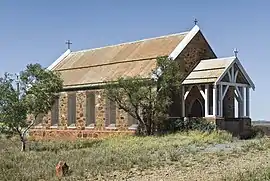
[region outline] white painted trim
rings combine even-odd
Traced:
[[[231,66],[231,71],[232,75],[231,73],[232,77],[231,81],[233,81],[235,76],[234,65],[234,63],[233,63],[229,66]],[[233,62],[234,62],[234,61],[233,60]]]
[[[68,129],[76,129],[78,127],[74,126],[67,126]]]
[[[239,71],[238,69],[235,73],[233,81],[235,84],[236,82]]]
[[[227,72],[231,70],[232,67],[232,72],[231,77],[233,78],[234,77],[233,73],[234,75],[234,71],[232,66],[234,62],[235,58],[225,69],[222,74],[218,77],[214,84],[217,85],[220,81],[221,83],[221,81],[227,73]],[[230,58],[234,58],[232,57],[227,57]]]
[[[213,96],[213,116],[216,117],[217,115],[217,90],[216,85],[213,85],[213,94],[212,92]]]
[[[138,124],[133,124],[127,128],[129,129],[127,130],[137,130],[138,126]]]
[[[193,87],[193,85],[191,85],[185,93],[184,95],[184,99],[185,101],[189,93]]]
[[[249,85],[245,84],[237,83],[225,82],[221,82],[218,84],[225,85],[233,86],[242,87],[249,87]]]
[[[94,124],[96,123],[92,123],[90,124],[86,126],[85,125],[85,129],[94,129],[96,125]],[[96,111],[96,109],[94,110]],[[96,112],[94,113],[96,114]]]
[[[182,85],[182,97],[181,95],[182,99],[182,117],[185,117],[185,87],[186,86]]]
[[[55,61],[47,68],[47,70],[51,70],[57,65],[66,57],[71,53],[71,50],[69,49],[67,50]]]
[[[241,92],[242,90],[240,92],[239,87],[236,86],[235,88],[238,94],[238,96],[240,99],[240,101],[243,101],[243,96]]]
[[[207,85],[209,84],[205,85],[205,92],[204,96],[205,100],[205,117],[209,116],[209,93],[208,95],[209,89],[209,85]]]
[[[234,94],[237,101],[239,101],[239,99],[240,99],[237,91],[235,90],[234,89]]]
[[[107,126],[106,125],[105,129],[110,130],[114,130],[118,129],[114,123],[113,125],[111,124]]]
[[[240,62],[238,58],[236,58],[235,61],[240,70],[243,74],[244,76],[247,80],[253,90],[255,90],[255,85],[245,70]]]
[[[169,58],[172,58],[173,60],[177,58],[178,56],[190,42],[199,31],[200,30],[199,26],[195,25],[191,30],[184,38],[171,53],[169,56]]]
[[[223,93],[222,94],[222,100],[223,100],[228,90],[229,86],[230,85],[227,85]],[[221,86],[223,86],[222,83]]]
[[[215,82],[214,84],[216,85],[220,83],[223,78],[228,72],[231,68],[232,69],[232,73],[231,76],[233,79],[234,81],[235,75],[234,68],[234,64],[236,64],[247,80],[252,89],[255,90],[255,86],[251,79],[250,78],[241,64],[237,57],[234,57],[234,59],[224,71],[221,75]]]
[[[50,128],[54,129],[58,128],[58,125],[53,125],[48,128]]]
[[[250,91],[248,87],[246,89],[246,116],[249,117],[250,115]]]
[[[247,102],[246,95],[246,88],[243,87],[242,89],[243,97],[243,112],[242,110],[243,114],[242,116],[246,116],[246,100]]]
[[[198,32],[199,32],[200,29],[196,24],[187,34],[183,39],[170,54],[168,57],[169,58],[173,60],[175,60],[185,48],[191,41]],[[159,67],[157,70],[157,75],[160,76],[161,76],[162,72]],[[153,73],[151,77],[155,80],[157,80],[156,74],[155,76]]]
[[[232,82],[232,76],[230,70],[228,71],[229,81]]]
[[[205,94],[201,88],[201,86],[199,85],[197,85],[197,89],[198,88],[200,93],[205,101],[206,98],[205,97]]]
[[[222,100],[223,86],[221,85],[219,85],[219,116],[222,117],[223,115],[223,98]]]

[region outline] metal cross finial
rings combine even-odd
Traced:
[[[234,54],[236,58],[237,57],[238,51],[236,47],[234,50]]]
[[[67,40],[66,43],[68,47],[68,49],[70,49],[70,45],[73,43],[69,40]]]
[[[197,25],[198,21],[195,17],[194,24]]]

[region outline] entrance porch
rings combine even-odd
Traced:
[[[244,131],[246,125],[251,126],[250,111],[250,89],[255,89],[254,84],[240,63],[237,57],[231,57],[227,58],[214,59],[206,60],[202,60],[194,69],[183,82],[182,89],[182,94],[181,98],[182,102],[182,117],[204,117],[209,120],[214,120],[219,127],[230,131],[234,133]]]
[[[247,84],[242,84],[223,82],[216,84],[203,84],[187,85],[183,85],[182,90],[183,93],[182,98],[182,109],[183,117],[218,117],[235,118],[250,117],[250,88]]]
[[[236,57],[230,57],[228,58],[213,59],[207,60],[202,60],[189,75],[183,82],[182,91],[182,116],[184,117],[188,116],[197,117],[208,117],[235,118],[250,117],[250,88],[255,89],[254,83],[253,83]]]

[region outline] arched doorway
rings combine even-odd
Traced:
[[[203,107],[203,106],[200,100],[199,99],[195,99],[191,105],[189,111],[190,114],[188,115],[191,117],[202,117],[204,116]]]

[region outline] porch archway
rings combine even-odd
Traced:
[[[192,117],[203,117],[204,115],[204,111],[203,106],[200,100],[198,99],[194,99],[196,100],[193,100],[190,106],[189,111],[189,116]]]

